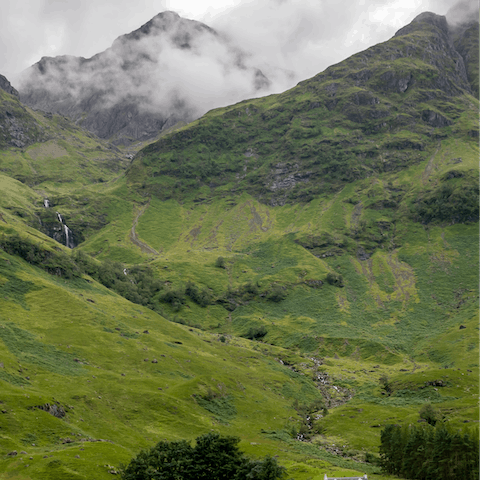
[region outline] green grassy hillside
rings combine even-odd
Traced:
[[[293,470],[300,468],[320,474],[324,471],[342,473],[358,470],[356,463],[320,450],[311,454],[312,466],[303,459],[306,452],[292,440],[293,430],[301,429],[302,423],[299,406],[314,411],[323,409],[324,396],[308,373],[316,366],[312,360],[280,348],[173,324],[146,308],[132,304],[85,276],[76,276],[68,280],[63,276],[52,275],[0,250],[2,296],[0,326],[1,350],[0,379],[2,383],[0,433],[3,460],[0,464],[0,478],[109,478],[109,470],[118,469],[120,461],[126,463],[140,448],[148,446],[159,439],[193,438],[203,432],[213,430],[241,436],[243,449],[253,457],[282,452],[282,462]],[[32,232],[27,241],[41,241],[44,249],[57,249],[52,241]],[[9,235],[14,227],[2,227],[2,235]],[[284,364],[287,360],[302,370],[296,371]],[[368,473],[377,469],[366,465]]]
[[[31,138],[24,146],[6,145],[0,155],[0,351],[0,479],[75,479],[108,478],[141,449],[162,440],[192,439],[211,430],[241,437],[241,448],[250,456],[276,455],[290,477],[300,480],[367,473],[370,478],[386,479],[376,463],[384,425],[424,423],[419,410],[430,404],[439,420],[453,429],[478,434],[478,105],[470,79],[456,66],[460,58],[447,36],[441,16],[422,15],[387,42],[356,55],[284,93],[215,110],[189,125],[179,127],[141,151],[128,166],[126,157],[60,117],[49,118],[22,107],[14,97],[3,93],[2,106],[18,108],[17,118],[44,136]],[[44,235],[61,227],[55,212],[59,211],[80,244],[72,251]],[[467,41],[471,56],[476,47]]]

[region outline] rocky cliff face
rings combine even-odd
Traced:
[[[18,97],[19,95],[17,91],[10,83],[7,78],[2,75],[0,75],[0,88],[9,94],[13,95]]]
[[[173,12],[163,12],[134,32],[117,38],[111,48],[89,59],[69,56],[45,57],[23,74],[19,88],[22,101],[33,108],[67,115],[85,128],[102,138],[109,139],[118,144],[153,138],[163,130],[180,121],[191,121],[212,108],[235,102],[268,87],[269,81],[260,71],[248,63],[248,57],[241,50],[230,44],[214,30],[199,22],[184,19]]]
[[[18,92],[14,89],[4,75],[0,75],[0,148],[16,147],[22,148],[44,138],[44,134],[43,129],[27,110],[20,102],[18,98]]]

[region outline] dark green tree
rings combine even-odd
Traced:
[[[200,480],[229,480],[233,479],[238,469],[243,465],[245,461],[241,452],[238,447],[240,439],[236,437],[226,436],[221,436],[215,433],[208,433],[197,438],[192,457],[194,466],[194,478]]]
[[[197,438],[194,448],[185,440],[174,442],[161,441],[149,450],[142,450],[122,471],[122,480],[274,480],[282,478],[285,473],[285,469],[277,464],[276,459],[268,456],[262,460],[252,461],[244,457],[238,446],[240,439],[236,437],[224,436],[214,433],[208,433]]]
[[[237,473],[233,480],[275,480],[284,477],[286,469],[278,464],[275,458],[268,456],[263,459],[264,460],[245,462],[237,472]]]
[[[122,473],[122,480],[180,480],[192,478],[193,447],[187,442],[183,440],[176,442],[170,442],[162,441],[149,450],[142,450],[129,464]]]

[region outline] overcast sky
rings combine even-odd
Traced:
[[[226,34],[243,49],[252,52],[257,62],[294,71],[296,80],[307,78],[357,52],[390,38],[396,31],[424,10],[444,15],[458,0],[134,0],[0,0],[0,73],[14,81],[15,74],[36,62],[43,56],[70,55],[89,57],[108,48],[118,36],[135,30],[161,11],[172,10],[187,18],[198,20]],[[466,0],[472,5],[478,6],[478,0]]]

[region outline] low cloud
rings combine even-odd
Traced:
[[[84,125],[103,137],[107,137],[123,128],[120,120],[108,120],[105,111],[111,109],[112,115],[135,116],[140,114],[165,120],[173,115],[177,119],[189,121],[199,117],[210,109],[234,103],[246,98],[270,93],[272,84],[252,62],[250,56],[234,44],[205,25],[198,22],[184,19],[172,12],[163,12],[133,33],[118,38],[108,50],[89,59],[67,56],[42,59],[39,63],[28,69],[17,79],[22,100],[33,107],[65,114],[82,121]],[[115,132],[106,126],[116,122]],[[158,125],[152,125],[153,131],[158,130]],[[145,125],[147,118],[138,120]],[[142,131],[133,136],[142,137]],[[83,118],[84,112],[88,112],[87,119]],[[94,112],[101,112],[100,117]]]
[[[232,0],[225,2],[210,0],[195,0],[194,7],[191,0],[150,0],[146,2],[132,2],[128,0],[38,0],[2,0],[2,14],[0,18],[0,41],[4,48],[0,51],[1,72],[13,81],[16,74],[39,60],[42,56],[69,55],[89,57],[108,48],[115,38],[138,27],[148,21],[161,11],[170,10],[177,11],[183,16],[201,21],[228,34],[243,48],[252,52],[261,60],[275,66],[296,71],[298,78],[303,79],[377,42],[386,40],[423,10],[443,14],[457,2],[450,0],[322,0]],[[237,5],[225,11],[227,3]]]
[[[342,2],[335,0],[253,0],[239,5],[212,19],[210,25],[220,31],[225,32],[237,43],[254,53],[256,62],[262,65],[262,62],[295,72],[295,79],[305,79],[314,75],[352,55],[373,45],[388,40],[398,30],[423,11],[431,11],[443,15],[457,2],[453,0],[365,0]],[[470,0],[461,3],[470,4],[477,4],[476,0]]]
[[[461,0],[449,9],[446,15],[448,23],[453,27],[455,27],[470,22],[475,18],[478,22],[479,16],[479,4],[478,0]]]

